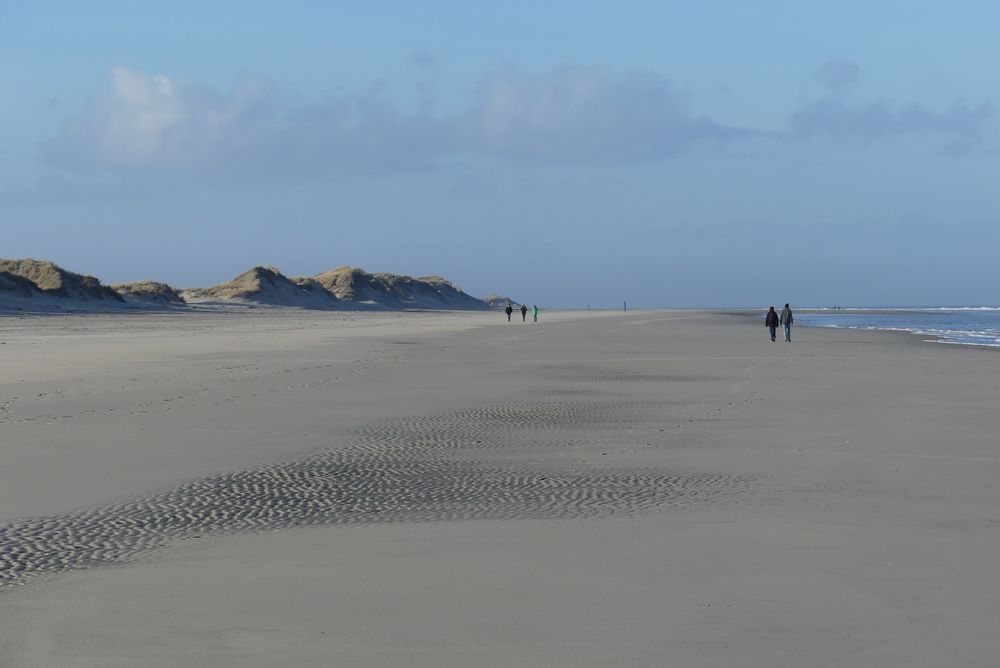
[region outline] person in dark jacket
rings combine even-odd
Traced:
[[[765,317],[765,325],[770,331],[770,339],[772,342],[776,341],[776,332],[777,328],[780,324],[780,319],[778,314],[773,306],[771,306]]]
[[[505,308],[505,312],[507,316],[509,323],[511,320],[511,316],[513,311],[513,307],[509,302]]]
[[[522,305],[521,307],[522,319],[523,322],[526,322],[526,316],[528,311],[528,307],[526,305]]]
[[[790,342],[791,331],[791,327],[793,323],[793,315],[788,303],[786,303],[780,316],[780,322],[784,328],[784,336],[786,342]]]

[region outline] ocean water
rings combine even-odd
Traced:
[[[901,331],[923,335],[942,343],[1000,347],[1000,307],[988,306],[956,307],[861,309],[820,309],[795,314],[795,324],[809,326]]]

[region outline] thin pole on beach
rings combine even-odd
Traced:
[[[623,311],[626,312],[627,312],[627,301],[623,301]]]

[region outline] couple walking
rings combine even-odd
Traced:
[[[776,330],[779,325],[783,325],[785,341],[790,343],[791,337],[791,328],[794,320],[792,312],[788,303],[786,303],[780,315],[775,310],[773,306],[770,307],[765,318],[765,326],[770,330],[770,339],[773,343],[776,339]]]
[[[539,310],[538,305],[532,305],[531,312],[533,317],[533,321],[537,323]],[[528,307],[522,303],[520,310],[522,315],[522,321],[526,323],[526,316],[528,311]],[[509,323],[511,320],[511,316],[514,309],[510,303],[508,303],[505,309]]]

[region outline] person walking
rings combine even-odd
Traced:
[[[791,341],[791,328],[794,320],[792,312],[788,303],[786,303],[780,316],[780,322],[784,328],[784,335],[786,343]]]
[[[522,304],[521,308],[522,320],[524,322],[526,322],[526,317],[528,309],[527,305]]]
[[[780,323],[780,318],[774,307],[771,306],[765,317],[765,325],[770,331],[770,339],[772,342],[776,341],[776,330]]]
[[[505,308],[505,312],[507,316],[509,323],[511,320],[511,316],[513,311],[513,307],[509,302]]]
[[[531,310],[533,317],[533,322],[537,323],[538,319],[539,307],[538,309],[537,305],[533,305],[532,309]]]

